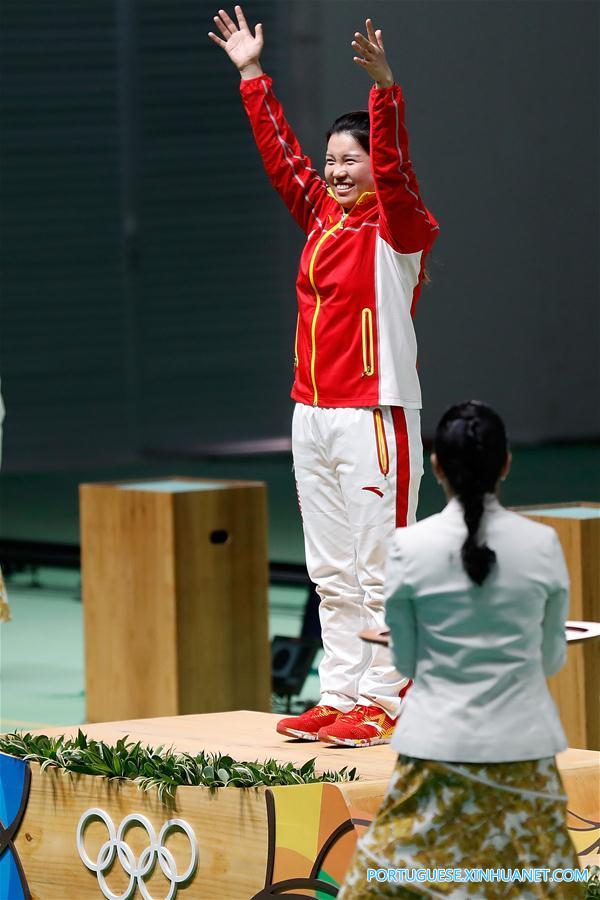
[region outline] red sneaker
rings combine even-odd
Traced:
[[[388,743],[391,739],[397,719],[392,719],[379,706],[368,706],[356,705],[350,712],[335,719],[331,725],[326,725],[320,729],[318,736],[319,740],[343,746],[362,747]]]
[[[278,733],[307,740],[318,740],[318,732],[322,727],[331,725],[336,719],[343,715],[341,711],[330,706],[318,705],[297,716],[285,718],[277,723],[276,729]]]

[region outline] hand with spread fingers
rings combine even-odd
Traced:
[[[355,33],[355,40],[351,42],[354,50],[362,55],[354,57],[354,62],[363,67],[374,80],[378,88],[384,88],[391,87],[394,82],[394,78],[386,57],[381,30],[375,30],[371,19],[367,19],[365,24],[367,37],[358,32]]]
[[[213,31],[208,34],[212,41],[225,51],[240,73],[242,79],[249,79],[262,75],[263,71],[259,61],[264,42],[261,23],[257,23],[254,36],[248,25],[241,7],[237,4],[234,8],[237,20],[237,26],[226,11],[221,8],[215,17],[214,21],[222,36],[220,39]]]

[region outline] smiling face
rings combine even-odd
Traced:
[[[356,139],[348,132],[339,132],[331,135],[327,146],[325,168],[325,179],[327,183],[333,190],[340,204],[346,209],[350,209],[364,192],[374,192],[374,185],[371,168],[371,161],[370,156]]]

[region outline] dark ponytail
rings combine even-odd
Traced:
[[[481,586],[488,575],[496,559],[495,552],[484,544],[477,544],[477,538],[484,507],[484,494],[494,492],[508,453],[506,433],[502,420],[491,408],[478,401],[469,401],[452,407],[444,414],[437,428],[434,444],[434,449],[440,466],[463,507],[464,517],[468,533],[461,551],[463,566],[471,579]]]

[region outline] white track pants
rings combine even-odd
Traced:
[[[366,628],[384,628],[384,570],[388,543],[395,528],[415,521],[418,491],[423,469],[423,456],[420,432],[420,412],[399,407],[358,408],[319,408],[297,403],[294,413],[292,435],[295,474],[303,522],[307,570],[321,597],[320,616],[324,654],[320,667],[321,702],[347,712],[357,703],[382,707],[392,717],[399,715],[399,692],[407,681],[394,670],[388,648],[364,643],[357,635]]]

